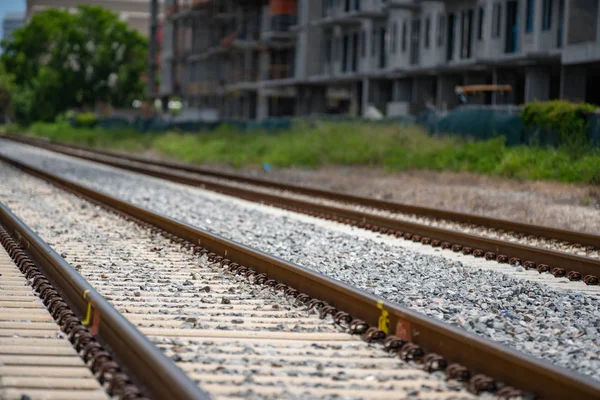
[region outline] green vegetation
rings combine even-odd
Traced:
[[[572,148],[577,148],[585,145],[587,141],[587,133],[588,123],[586,119],[586,115],[594,112],[598,108],[592,104],[580,103],[574,103],[563,100],[556,100],[544,102],[533,102],[525,105],[521,116],[526,127],[533,129],[540,129],[547,132],[555,132],[560,134],[559,141],[562,145]]]
[[[131,106],[133,99],[142,99],[144,94],[144,84],[141,76],[146,69],[147,55],[147,40],[139,33],[120,20],[117,14],[101,7],[93,6],[79,6],[77,13],[52,8],[36,14],[26,26],[15,31],[12,38],[2,42],[3,53],[0,58],[12,87],[10,99],[14,116],[20,124],[29,124],[35,121],[53,121],[60,114],[70,109],[90,109],[102,103],[119,107]],[[3,71],[0,67],[0,87],[3,80]]]
[[[78,113],[74,118],[74,123],[76,127],[83,128],[91,128],[95,127],[98,121],[98,116],[94,113]]]
[[[0,61],[0,120],[6,120],[10,114],[11,110],[12,97],[15,90],[14,76],[6,72],[4,65]]]
[[[275,167],[315,167],[333,165],[362,165],[380,167],[393,171],[416,169],[462,171],[527,180],[554,180],[566,182],[600,183],[600,149],[582,149],[576,153],[572,150],[522,146],[505,147],[504,138],[496,138],[483,141],[472,141],[455,137],[440,136],[432,137],[420,128],[358,122],[322,122],[311,125],[296,124],[290,131],[276,133],[258,132],[240,132],[231,127],[223,126],[213,132],[193,134],[168,133],[164,134],[141,134],[132,130],[106,131],[99,129],[72,128],[65,121],[56,124],[40,123],[33,124],[26,132],[31,135],[46,137],[53,140],[104,148],[136,152],[152,151],[174,159],[195,163],[224,163],[240,166],[270,164]]]

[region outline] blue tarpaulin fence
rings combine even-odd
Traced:
[[[290,130],[295,122],[304,123],[310,125],[320,121],[365,121],[358,118],[335,116],[328,117],[324,116],[298,119],[288,118],[273,118],[260,121],[251,121],[230,119],[211,122],[205,121],[170,121],[160,117],[148,118],[137,117],[133,122],[123,118],[115,117],[99,118],[95,125],[108,130],[123,129],[134,129],[142,133],[175,131],[193,133],[210,132],[224,125],[232,126],[241,131],[248,132],[262,130],[262,131],[273,132]],[[372,122],[386,124],[398,123],[405,124],[415,123],[410,117],[403,117],[399,118],[388,118]],[[76,126],[76,119],[70,119],[71,125]]]
[[[560,132],[547,131],[534,127],[526,127],[519,114],[510,114],[505,112],[483,108],[459,108],[443,116],[442,116],[429,109],[421,113],[417,119],[417,123],[427,128],[431,134],[447,134],[473,138],[477,140],[483,140],[501,136],[505,137],[507,145],[537,145],[554,147],[560,145],[561,139]],[[586,114],[587,126],[586,132],[589,143],[600,148],[600,115],[596,114]]]
[[[505,137],[507,145],[531,145],[556,146],[560,144],[560,132],[551,132],[525,126],[519,114],[510,114],[506,112],[484,108],[470,108],[459,108],[445,115],[439,115],[434,110],[428,109],[419,114],[417,118],[408,117],[388,118],[376,121],[369,121],[370,123],[410,125],[416,123],[426,128],[433,135],[442,134],[473,138],[477,140],[483,140],[501,136]],[[286,131],[290,129],[294,123],[299,122],[311,125],[321,121],[342,122],[363,122],[363,119],[336,115],[332,116],[319,116],[299,119],[285,118],[274,118],[261,121],[232,120],[223,120],[211,122],[203,121],[170,121],[159,117],[151,118],[137,118],[133,121],[117,117],[99,118],[96,125],[108,130],[123,129],[134,129],[142,133],[175,131],[193,133],[211,132],[223,125],[232,126],[243,132],[262,131],[273,132]],[[590,114],[586,116],[587,122],[587,136],[590,143],[595,146],[600,147],[600,114]],[[75,120],[71,119],[71,124],[75,124]]]

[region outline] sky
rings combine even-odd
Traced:
[[[25,12],[26,6],[26,0],[0,0],[0,40],[2,35],[2,23],[4,16],[6,12]]]

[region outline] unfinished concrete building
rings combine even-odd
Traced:
[[[509,84],[513,89],[508,96],[489,94],[472,99],[475,103],[493,105],[559,98],[600,103],[599,77],[600,65],[600,15],[599,0],[460,0],[432,1],[402,0],[171,0],[167,4],[161,65],[160,97],[177,96],[183,98],[189,117],[259,119],[276,117],[327,114],[363,115],[371,105],[387,116],[416,114],[428,106],[444,110],[457,106],[455,86],[471,84]]]
[[[253,119],[276,115],[288,115],[294,112],[295,90],[268,89],[262,83],[273,80],[288,80],[294,78],[296,49],[295,34],[290,28],[296,24],[296,4],[287,1],[243,0],[239,1],[229,0],[197,1],[167,1],[163,26],[159,89],[156,97],[166,98],[176,96],[185,100],[186,112],[191,116],[210,119],[218,118],[238,118]]]

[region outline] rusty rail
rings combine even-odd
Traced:
[[[90,359],[94,359],[93,338],[111,350],[117,362],[122,366],[129,377],[153,399],[207,399],[211,398],[166,357],[141,333],[128,321],[60,256],[20,220],[4,205],[0,202],[0,224],[20,246],[43,274],[42,285],[37,289],[41,292],[53,292],[45,279],[51,283],[61,297],[54,296],[48,304],[55,303],[52,307],[60,307],[60,299],[65,301],[77,318],[72,321],[65,320],[65,325],[76,326],[79,319],[90,328],[82,333],[80,328],[73,328],[71,334],[78,347],[87,346],[84,351]],[[101,375],[119,373],[118,368],[113,365],[109,354],[98,354],[94,366],[99,369]],[[132,388],[126,388],[119,393],[122,398],[135,398]],[[117,383],[111,385],[127,385],[127,376],[115,376]],[[89,332],[94,338],[85,337]],[[42,278],[35,277],[34,282]]]
[[[401,345],[403,356],[422,358],[426,365],[448,366],[446,372],[453,378],[470,378],[471,387],[496,388],[491,377],[508,385],[548,398],[598,399],[600,395],[600,383],[589,378],[525,355],[512,349],[450,326],[315,272],[183,223],[115,198],[7,157],[0,155],[0,159],[22,170],[96,203],[103,205],[163,231],[179,239],[204,248],[215,261],[232,266],[238,270],[251,269],[262,278],[261,282],[287,285],[295,290],[297,296],[304,294],[304,300],[309,301],[311,297],[323,301],[337,312],[344,312],[362,320],[374,327],[371,335],[390,332],[396,335],[387,338],[386,343],[390,350],[399,352],[395,344]]]
[[[157,166],[214,177],[259,186],[266,187],[346,203],[354,204],[377,209],[381,209],[401,213],[415,214],[420,216],[488,227],[493,229],[516,232],[526,235],[549,238],[596,247],[600,246],[600,236],[568,230],[492,218],[476,215],[424,207],[360,196],[339,192],[273,181],[268,179],[254,178],[232,173],[216,171],[185,163],[150,159],[122,152],[116,152],[64,143],[60,143],[28,137],[8,135],[3,137],[11,140],[43,148],[50,148],[54,151],[72,156],[94,160],[77,152],[69,151],[69,149],[93,153],[146,164],[152,166]]]
[[[511,264],[520,263],[527,269],[535,269],[539,272],[549,272],[558,277],[566,277],[571,280],[582,280],[587,284],[598,284],[600,275],[600,260],[558,251],[546,249],[439,228],[361,212],[346,208],[321,204],[299,199],[286,197],[245,188],[235,187],[179,172],[133,164],[113,157],[101,157],[58,148],[54,145],[44,146],[38,143],[36,145],[66,154],[147,175],[175,182],[204,188],[235,197],[256,202],[261,202],[278,207],[349,224],[433,246],[452,249],[453,251]],[[559,231],[573,236],[576,232]],[[596,237],[596,245],[600,244],[600,237]],[[596,236],[581,234],[590,238]],[[552,228],[538,227],[543,230]]]

